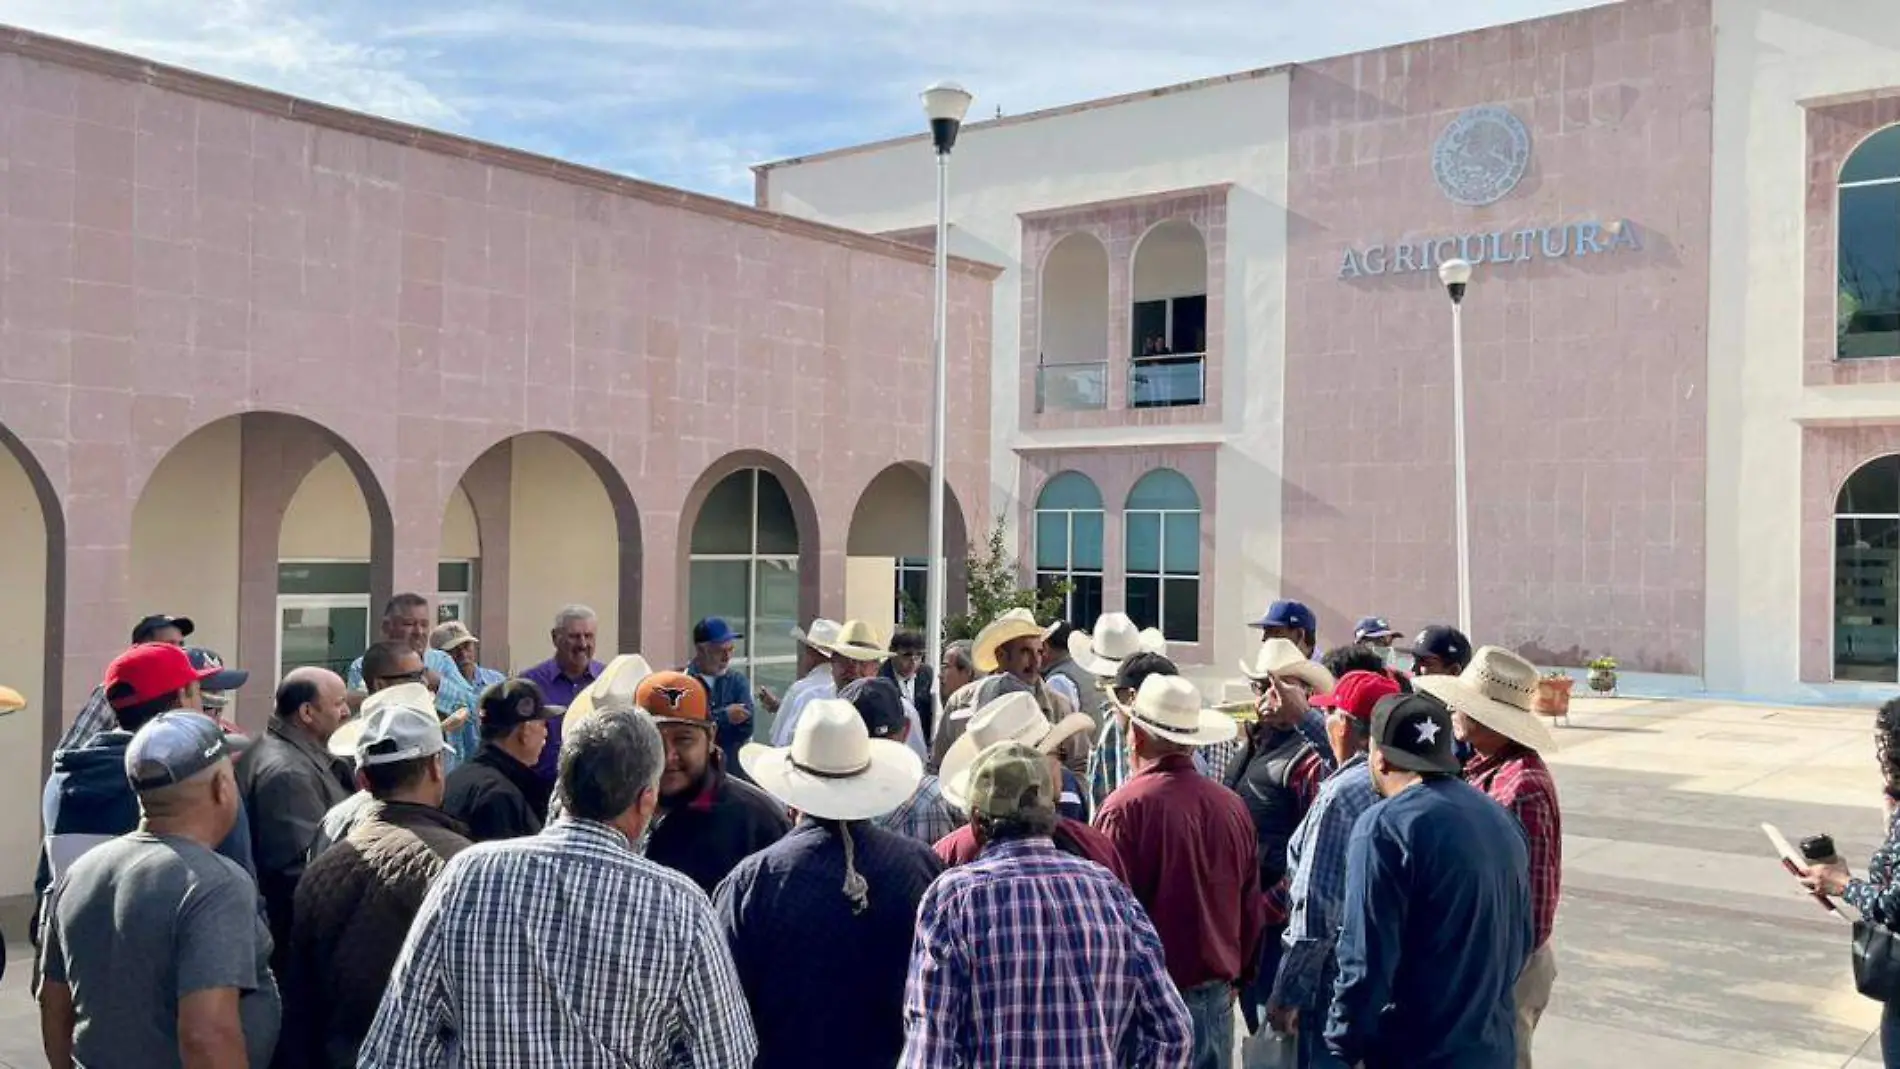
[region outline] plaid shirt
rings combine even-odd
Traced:
[[[1554,780],[1539,754],[1515,743],[1492,758],[1475,755],[1463,771],[1466,780],[1508,809],[1518,820],[1528,837],[1530,882],[1535,930],[1533,949],[1543,947],[1551,937],[1560,894],[1562,853],[1560,812]]]
[[[590,821],[562,820],[538,836],[476,845],[451,860],[428,894],[410,930],[358,1063],[366,1069],[464,1066],[507,1067],[668,1067],[714,1069],[752,1064],[757,1044],[734,965],[708,899],[690,880],[635,855],[620,832]]]
[[[901,1069],[960,1069],[967,1066],[1008,1066],[1012,1069],[1099,1069],[1116,1066],[1144,1069],[1187,1069],[1192,1049],[1192,1024],[1186,1005],[1166,973],[1159,936],[1131,892],[1103,867],[1062,853],[1046,838],[996,842],[976,860],[946,872],[927,890],[920,908],[905,997],[906,1044]]]
[[[1110,709],[1104,711],[1104,722],[1089,757],[1088,776],[1095,803],[1099,804],[1129,779],[1132,774],[1119,717]]]
[[[105,687],[99,686],[93,690],[81,711],[56,744],[55,751],[81,748],[86,745],[99,734],[118,727],[116,716],[105,698]]]
[[[1319,794],[1289,843],[1290,917],[1283,939],[1286,949],[1274,986],[1275,1003],[1310,1010],[1325,1007],[1330,1001],[1332,980],[1337,971],[1334,950],[1343,915],[1347,847],[1357,817],[1377,801],[1365,753],[1357,755],[1321,786]]]
[[[950,835],[964,822],[942,793],[938,777],[926,774],[912,796],[896,809],[874,820],[876,825],[917,840],[929,846]]]
[[[1889,816],[1887,841],[1871,855],[1865,877],[1851,879],[1841,898],[1855,908],[1863,917],[1891,928],[1900,927],[1900,881],[1896,881],[1896,869],[1900,867],[1900,808]]]

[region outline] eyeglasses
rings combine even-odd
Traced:
[[[404,673],[378,677],[378,681],[386,684],[413,683],[422,682],[425,676],[425,670],[418,670],[411,673]]]

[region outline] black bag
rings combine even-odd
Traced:
[[[1853,972],[1857,990],[1866,997],[1883,1003],[1900,1002],[1900,940],[1890,928],[1862,917],[1854,922],[1852,945]]]

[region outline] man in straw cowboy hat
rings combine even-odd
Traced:
[[[891,655],[884,638],[873,625],[854,619],[842,624],[835,635],[821,647],[831,659],[833,688],[828,697],[837,698],[853,683],[859,680],[877,677],[883,664],[890,659]],[[923,761],[929,752],[920,715],[914,705],[905,699],[906,718],[910,726],[905,744]]]
[[[1440,699],[1423,693],[1386,696],[1374,706],[1368,759],[1375,791],[1382,799],[1358,818],[1348,846],[1345,905],[1336,952],[1339,970],[1325,1032],[1329,1049],[1340,1061],[1373,1069],[1507,1069],[1514,1064],[1516,1045],[1512,990],[1530,952],[1532,931],[1527,852],[1523,832],[1507,812],[1461,779],[1452,744],[1452,714]]]
[[[910,797],[875,819],[879,826],[930,846],[956,829],[962,817],[945,797],[938,776],[923,773]],[[888,678],[880,676],[856,681],[846,688],[841,697],[857,709],[872,739],[906,743],[911,730],[906,714],[905,701],[896,684]]]
[[[1530,711],[1540,673],[1529,661],[1507,650],[1489,646],[1479,649],[1461,675],[1424,677],[1415,682],[1418,689],[1438,696],[1453,709],[1456,737],[1475,751],[1464,767],[1464,778],[1509,810],[1527,834],[1532,907],[1535,925],[1533,951],[1515,988],[1518,1067],[1530,1069],[1533,1033],[1550,998],[1557,972],[1550,942],[1560,895],[1562,858],[1560,806],[1554,780],[1541,755],[1556,750],[1555,740],[1544,722]]]
[[[1201,774],[1192,761],[1193,750],[1232,739],[1238,725],[1227,713],[1204,707],[1199,691],[1184,677],[1156,674],[1146,678],[1127,709],[1135,775],[1104,802],[1095,823],[1116,846],[1135,889],[1161,937],[1170,974],[1194,1018],[1196,1069],[1230,1066],[1234,1039],[1233,1010],[1236,989],[1253,978],[1263,928],[1256,832],[1245,805],[1235,793]]]
[[[618,1069],[625,1066],[749,1066],[757,1048],[742,990],[709,900],[689,879],[637,854],[634,847],[656,814],[665,751],[651,717],[610,709],[566,727],[556,780],[563,813],[543,834],[478,846],[454,857],[423,901],[357,1063],[365,1069],[458,1065],[496,1067],[561,1066],[570,1069]]]
[[[1313,707],[1325,711],[1329,740],[1340,768],[1320,786],[1319,794],[1296,829],[1286,850],[1289,912],[1277,974],[1262,978],[1271,984],[1267,1017],[1276,1033],[1297,1034],[1300,1069],[1341,1069],[1324,1044],[1324,1027],[1337,967],[1334,950],[1344,905],[1347,846],[1357,817],[1377,801],[1366,759],[1372,713],[1379,700],[1402,692],[1396,679],[1382,671],[1358,670],[1345,673],[1331,692],[1312,698]]]
[[[635,703],[654,720],[665,746],[665,761],[659,785],[659,810],[645,843],[645,856],[690,877],[708,893],[744,858],[778,841],[791,827],[783,806],[759,788],[733,775],[715,755],[715,720],[709,708],[708,694],[697,678],[682,672],[662,671],[646,677],[637,688]]]
[[[1289,701],[1300,707],[1295,726],[1319,754],[1326,771],[1330,772],[1333,767],[1323,716],[1312,710],[1306,701],[1312,696],[1332,690],[1336,682],[1334,674],[1319,662],[1312,659],[1290,640],[1282,638],[1268,638],[1259,647],[1251,664],[1243,661],[1240,666],[1242,673],[1250,680],[1256,701]],[[1274,687],[1275,680],[1292,686]]]
[[[1029,692],[1020,691],[1004,694],[980,708],[970,719],[969,728],[947,754],[943,766],[945,795],[956,808],[969,813],[971,774],[978,755],[991,746],[1005,742],[1021,743],[1045,755],[1053,782],[1060,784],[1067,775],[1056,756],[1063,741],[1074,734],[1088,731],[1092,724],[1085,715],[1073,713],[1060,724],[1050,725]],[[1125,880],[1125,871],[1112,841],[1074,815],[1074,810],[1064,814],[1063,789],[1058,786],[1056,806],[1059,822],[1050,835],[1059,849],[1103,865]],[[978,856],[981,846],[974,823],[966,823],[935,843],[938,855],[948,865],[965,864]]]
[[[1150,673],[1178,674],[1178,669],[1159,652],[1125,613],[1111,612],[1100,616],[1090,632],[1073,631],[1067,639],[1070,662],[1091,677],[1088,693],[1103,693],[1103,700],[1087,711],[1100,721],[1092,744],[1086,778],[1094,800],[1099,803],[1131,776],[1126,743],[1126,704],[1131,701],[1142,680]]]
[[[1042,650],[1046,628],[1038,624],[1029,609],[1017,608],[1006,612],[981,629],[973,642],[972,657],[978,672],[1011,677],[1028,689],[1036,698],[1050,724],[1057,723],[1078,710],[1075,705],[1050,687],[1042,676]],[[965,688],[947,702],[944,716],[949,720],[966,720],[973,709],[1002,692],[994,687]],[[1087,775],[1090,738],[1082,734],[1066,741],[1061,755],[1064,766],[1079,778]]]
[[[766,703],[775,713],[772,740],[772,746],[789,746],[804,704],[820,697],[836,697],[836,686],[832,674],[831,656],[826,645],[836,640],[842,627],[839,622],[825,618],[815,618],[808,628],[793,627],[789,634],[798,643],[800,676],[787,690],[783,697]]]
[[[918,904],[942,867],[926,844],[877,826],[875,820],[912,796],[923,773],[920,759],[900,742],[875,737],[860,710],[844,699],[821,699],[808,704],[789,748],[748,745],[740,755],[754,781],[796,815],[797,825],[783,839],[742,861],[714,891],[714,904],[747,998],[759,1044],[756,1069],[792,1069],[820,1065],[842,1069],[889,1069],[903,1047],[903,992]],[[897,699],[895,684],[877,678],[863,683],[886,689]],[[902,723],[896,701],[885,710]]]
[[[984,852],[976,860],[948,871],[927,890],[919,912],[904,1004],[906,1037],[902,1069],[960,1069],[965,1066],[1035,1066],[1041,1069],[1187,1069],[1193,1024],[1165,969],[1161,939],[1132,892],[1104,868],[1059,850],[1049,838],[1058,821],[1052,801],[1056,786],[1046,755],[1022,743],[1002,742],[983,750],[968,773],[971,819]]]

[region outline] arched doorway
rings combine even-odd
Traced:
[[[766,685],[781,695],[796,677],[797,647],[789,632],[817,611],[816,515],[805,487],[785,464],[767,454],[745,453],[726,458],[710,469],[689,497],[682,521],[687,526],[688,576],[685,618],[681,621],[682,645],[689,645],[691,624],[710,615],[726,618],[742,635],[734,650],[734,664],[746,672],[753,685]]]
[[[1203,404],[1205,393],[1204,369],[1207,344],[1207,248],[1203,236],[1193,224],[1181,219],[1168,219],[1151,228],[1138,243],[1132,261],[1131,356],[1133,362],[1129,388],[1129,406],[1135,408],[1187,406]]]
[[[6,427],[0,427],[0,604],[7,605],[8,625],[0,628],[0,683],[19,691],[28,703],[24,712],[0,718],[0,783],[5,783],[5,802],[14,813],[36,814],[51,748],[60,735],[64,714],[62,685],[66,570],[64,520],[58,496],[34,455]],[[30,894],[40,829],[37,816],[0,823],[0,857],[12,859],[0,869],[0,896]]]
[[[928,599],[929,491],[926,466],[900,462],[879,472],[859,496],[847,535],[846,586],[846,616],[872,622],[888,635],[901,626],[925,631]],[[945,484],[946,613],[955,614],[961,601],[969,539],[961,505],[952,488]]]
[[[597,656],[604,661],[616,653],[640,650],[641,534],[638,510],[623,477],[606,457],[584,441],[551,431],[520,434],[491,446],[467,468],[445,507],[439,569],[439,616],[462,618],[482,638],[482,662],[502,670],[524,669],[550,656],[548,632],[556,613],[568,604],[586,604],[598,615]]]
[[[1075,471],[1062,471],[1048,480],[1038,495],[1034,512],[1036,577],[1038,588],[1047,591],[1062,582],[1068,585],[1064,617],[1077,627],[1090,628],[1102,612],[1103,594],[1105,514],[1100,490],[1090,478]]]
[[[1040,277],[1037,412],[1104,408],[1107,403],[1108,335],[1110,315],[1110,268],[1107,248],[1092,234],[1077,231],[1061,237],[1044,258]]]
[[[1900,455],[1886,455],[1866,462],[1848,478],[1837,495],[1834,520],[1834,610],[1833,675],[1836,680],[1889,683],[1900,682]]]

